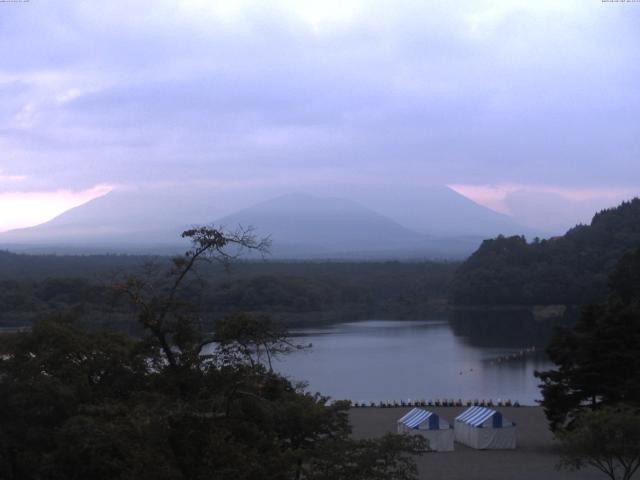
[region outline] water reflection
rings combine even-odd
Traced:
[[[542,350],[548,343],[553,333],[557,327],[567,325],[571,321],[563,318],[549,319],[542,321],[536,321],[530,309],[514,310],[469,310],[457,311],[452,314],[450,321],[454,333],[470,345],[482,347],[513,347],[526,348],[534,346]]]
[[[487,325],[479,338],[474,335],[473,329],[463,329],[444,319],[429,321],[371,321],[340,324],[325,328],[302,329],[295,332],[297,342],[314,345],[310,351],[297,352],[281,360],[276,366],[281,372],[296,380],[308,380],[311,389],[336,398],[348,398],[354,401],[370,401],[412,399],[503,399],[517,400],[524,404],[533,404],[539,397],[537,382],[533,375],[534,370],[547,369],[550,365],[539,347],[528,352],[522,348],[534,346],[517,339],[511,342],[500,336],[500,329],[486,335]]]

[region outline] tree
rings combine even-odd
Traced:
[[[623,406],[616,407],[604,407],[597,410],[587,410],[581,413],[576,419],[574,428],[561,430],[557,434],[562,446],[562,459],[559,467],[578,470],[586,466],[592,466],[603,472],[612,480],[630,480],[640,466],[640,414],[637,409]]]
[[[306,391],[303,385],[295,385],[269,368],[272,357],[296,348],[285,332],[269,320],[239,315],[218,323],[212,335],[200,329],[197,310],[184,299],[200,261],[211,260],[226,264],[235,256],[225,249],[230,246],[264,251],[266,244],[244,231],[230,235],[212,228],[197,228],[184,233],[194,244],[184,256],[174,258],[168,271],[163,273],[153,266],[145,277],[129,277],[115,287],[130,299],[134,312],[145,333],[138,339],[121,334],[85,331],[71,318],[52,318],[39,323],[30,331],[0,337],[0,478],[11,480],[124,479],[221,480],[355,478],[415,479],[416,468],[410,455],[423,447],[418,439],[406,440],[394,436],[376,440],[358,441],[351,439],[347,414],[349,402],[330,402],[327,397]],[[334,477],[321,477],[314,465],[337,472]]]
[[[379,439],[355,440],[344,439],[332,442],[328,442],[324,445],[320,455],[316,455],[306,466],[304,478],[310,480],[385,480],[389,479],[404,480],[412,480],[416,478],[418,472],[414,461],[409,454],[418,455],[426,450],[426,439],[419,435],[396,435],[388,434]]]
[[[258,239],[251,228],[247,229],[239,228],[233,232],[227,232],[211,227],[199,227],[184,231],[181,236],[190,239],[193,247],[184,254],[173,258],[168,273],[159,273],[155,265],[147,265],[145,276],[128,276],[125,281],[113,285],[117,290],[128,296],[136,312],[140,323],[150,334],[162,352],[168,365],[175,370],[182,366],[189,367],[192,362],[199,362],[201,351],[213,339],[202,339],[202,332],[197,331],[197,313],[192,310],[191,305],[181,297],[190,274],[196,273],[198,264],[203,261],[220,263],[227,268],[232,260],[247,250],[257,251],[263,254],[267,253],[270,243],[268,238]]]
[[[213,340],[217,345],[218,353],[224,356],[228,362],[237,363],[245,362],[252,368],[262,363],[272,372],[272,360],[275,356],[310,347],[298,344],[292,342],[287,331],[281,326],[276,324],[267,316],[256,317],[242,313],[238,313],[227,317],[217,323]]]
[[[635,198],[612,209],[604,210],[594,215],[591,225],[578,225],[567,231],[565,235],[528,243],[521,236],[503,237],[485,240],[473,254],[461,264],[456,273],[451,292],[456,305],[519,305],[523,306],[546,305],[582,305],[606,300],[607,278],[626,252],[640,245],[640,198]]]
[[[148,389],[152,375],[153,351],[147,350],[142,344],[122,335],[104,332],[92,334],[78,330],[69,318],[53,317],[38,323],[32,331],[0,336],[0,367],[0,479],[40,478],[56,471],[60,472],[57,478],[66,478],[61,472],[68,471],[64,458],[73,459],[73,469],[78,470],[87,467],[85,452],[99,452],[99,448],[86,448],[91,442],[100,443],[103,436],[81,435],[76,443],[68,441],[71,433],[83,426],[84,434],[99,428],[112,429],[111,442],[119,439],[120,448],[131,447],[134,440],[139,451],[143,451],[147,440],[154,441],[141,435],[128,441],[122,435],[115,435],[118,425],[109,425],[108,420],[119,410],[132,420],[132,411],[126,411],[127,406],[135,405],[135,393]],[[108,462],[102,462],[94,455],[91,465],[96,469],[96,478],[113,478]],[[120,456],[111,451],[112,466]],[[126,416],[120,415],[122,425]],[[148,467],[155,471],[151,461]]]
[[[640,249],[622,258],[611,277],[611,288],[608,303],[586,307],[574,328],[560,330],[555,336],[547,350],[550,359],[557,365],[557,369],[535,373],[543,382],[541,386],[545,411],[553,430],[559,429],[573,421],[581,411],[587,408],[596,408],[602,405],[614,405],[622,402],[640,407]]]

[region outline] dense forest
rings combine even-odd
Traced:
[[[395,262],[302,262],[238,261],[228,270],[217,264],[204,264],[199,267],[198,274],[185,288],[184,295],[202,312],[204,323],[209,323],[228,314],[239,311],[266,314],[288,324],[318,323],[369,318],[415,318],[442,311],[446,304],[449,287],[457,264],[430,262],[407,263]],[[164,267],[170,262],[170,258],[116,255],[84,256],[20,255],[0,251],[0,327],[30,326],[34,321],[54,312],[68,312],[96,327],[116,327],[129,332],[132,326],[125,301],[112,286],[130,275],[144,276]]]
[[[452,285],[452,294],[456,305],[579,305],[601,301],[606,297],[608,277],[618,261],[624,254],[640,245],[640,199],[636,198],[615,208],[601,211],[594,216],[590,225],[578,225],[567,232],[564,236],[543,240],[535,239],[529,244],[523,236],[500,237],[484,241],[476,252],[459,267]]]
[[[640,244],[640,199],[636,199],[596,214],[590,225],[578,225],[561,237],[527,242],[524,237],[500,237],[484,241],[478,250],[462,264],[441,262],[319,262],[237,261],[229,271],[218,264],[205,264],[199,267],[198,274],[185,289],[184,295],[202,312],[203,323],[212,325],[215,320],[238,311],[266,314],[288,324],[324,323],[371,318],[420,318],[444,311],[451,297],[457,306],[492,306],[579,305],[603,300],[607,287],[607,278],[618,260],[629,250]],[[112,286],[130,275],[144,276],[169,264],[170,257],[123,255],[27,255],[0,251],[0,327],[26,326],[54,312],[68,312],[95,327],[116,327],[121,330],[132,331],[125,302]]]

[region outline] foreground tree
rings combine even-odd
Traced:
[[[568,430],[564,429],[557,434],[562,446],[562,458],[560,466],[572,470],[578,470],[588,466],[594,467],[606,474],[611,480],[630,480],[640,466],[640,416],[637,409],[624,406],[604,407],[598,410],[586,410],[578,416],[572,429]]]
[[[545,412],[553,430],[559,430],[572,423],[583,410],[597,408],[603,405],[615,405],[622,402],[631,405],[640,406],[640,248],[634,253],[629,253],[622,258],[610,279],[611,290],[607,304],[587,306],[574,328],[562,330],[555,336],[547,350],[550,359],[557,365],[557,369],[535,373],[543,382],[541,387]]]
[[[417,476],[411,455],[425,448],[421,438],[386,437],[378,440],[351,440],[347,402],[330,403],[328,398],[307,392],[271,370],[270,358],[296,347],[282,330],[270,322],[241,315],[219,322],[212,335],[201,330],[197,311],[183,299],[200,261],[228,262],[237,252],[228,253],[227,247],[264,251],[266,244],[245,231],[227,234],[213,228],[196,228],[182,234],[194,243],[185,256],[174,258],[167,273],[150,268],[145,277],[129,277],[115,287],[129,298],[145,334],[139,339],[120,334],[86,332],[71,318],[51,318],[36,325],[32,331],[0,336],[0,479],[179,479],[274,479],[336,479],[381,478],[409,480]]]
[[[316,455],[305,465],[303,478],[310,480],[385,480],[389,479],[404,480],[411,480],[417,478],[417,467],[413,459],[407,455],[408,451],[418,455],[424,451],[426,444],[423,437],[418,435],[396,435],[388,434],[379,439],[359,440],[361,441],[343,440],[323,443],[320,455]]]
[[[192,247],[184,255],[173,257],[168,271],[158,271],[158,267],[153,264],[146,265],[143,274],[127,277],[121,282],[115,284],[113,288],[128,297],[137,315],[139,322],[162,353],[169,367],[175,371],[183,367],[189,368],[194,362],[198,364],[203,360],[201,356],[202,349],[214,339],[207,338],[199,327],[198,313],[189,302],[185,300],[185,291],[191,287],[190,277],[197,276],[197,270],[200,262],[216,262],[228,268],[231,261],[246,251],[255,251],[261,254],[267,254],[270,243],[268,238],[258,239],[251,229],[240,228],[233,232],[227,232],[211,227],[200,227],[184,231],[181,236],[190,240]]]

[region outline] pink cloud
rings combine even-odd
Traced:
[[[501,213],[510,215],[513,213],[508,203],[509,196],[518,192],[524,192],[532,194],[552,194],[557,195],[568,201],[577,203],[597,200],[617,202],[636,195],[640,189],[624,188],[587,188],[566,187],[547,185],[531,185],[511,183],[488,185],[454,184],[447,185],[462,195],[482,205]]]

